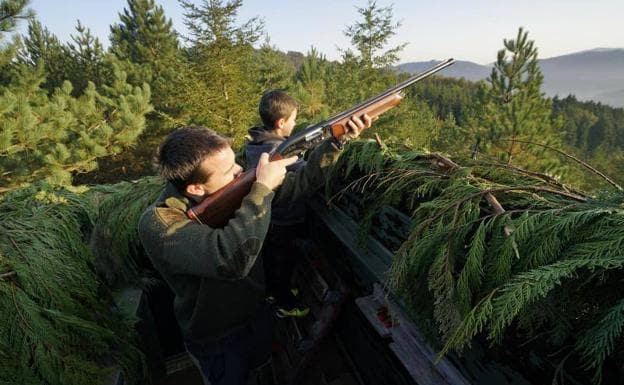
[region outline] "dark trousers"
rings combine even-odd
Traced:
[[[267,294],[274,297],[278,305],[289,307],[295,305],[295,299],[290,290],[293,273],[299,258],[295,240],[302,232],[303,225],[276,225],[272,224],[269,229],[263,247],[263,263],[265,275],[265,281]]]
[[[268,306],[264,306],[257,313],[255,318],[246,324],[231,331],[226,335],[215,340],[200,343],[187,341],[185,345],[187,350],[200,370],[205,384],[218,385],[246,385],[250,372],[262,366],[270,361],[272,334],[272,320],[270,311]]]

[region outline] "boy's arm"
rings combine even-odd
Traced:
[[[298,167],[296,171],[287,173],[283,183],[276,192],[273,200],[274,204],[283,205],[311,195],[319,189],[326,181],[327,174],[340,155],[341,150],[331,140],[327,140],[311,152],[310,156],[304,166]]]
[[[273,202],[279,205],[286,204],[312,194],[325,183],[328,171],[338,159],[342,146],[339,147],[333,138],[326,140],[311,153],[306,165],[300,168],[295,172],[288,173],[281,187],[277,191]],[[358,137],[364,129],[371,127],[372,119],[365,113],[362,117],[352,116],[345,127],[344,139],[350,139]]]

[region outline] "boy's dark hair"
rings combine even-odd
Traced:
[[[212,130],[202,127],[195,127],[189,126],[177,129],[169,134],[159,148],[158,153],[158,166],[160,175],[165,179],[170,182],[180,190],[184,190],[187,185],[194,183],[205,183],[211,175],[204,175],[200,167],[203,160],[208,156],[219,150],[231,145],[231,140],[227,138],[222,137]]]
[[[288,119],[294,110],[298,108],[299,106],[296,100],[285,92],[280,90],[269,90],[262,95],[259,105],[259,113],[265,128],[271,130],[275,128],[275,122],[281,118]]]

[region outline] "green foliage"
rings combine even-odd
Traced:
[[[72,96],[78,96],[82,95],[90,82],[94,83],[98,89],[105,84],[110,84],[114,78],[114,68],[112,63],[107,59],[101,41],[91,33],[90,29],[84,26],[78,21],[76,27],[76,34],[71,35],[71,42],[64,44],[37,20],[33,18],[29,23],[28,32],[17,54],[16,58],[21,67],[35,71],[37,67],[42,66],[44,78],[40,86],[49,93],[63,86],[64,81],[69,81],[72,85]],[[13,69],[14,73],[20,73],[17,69]]]
[[[12,32],[20,19],[28,19],[32,17],[32,11],[24,9],[28,3],[28,0],[0,0],[0,86],[10,82],[12,78],[8,72],[8,68],[14,59],[20,44],[18,37],[14,37],[9,43],[5,42],[6,32]]]
[[[265,91],[273,89],[279,89],[286,90],[291,88],[293,79],[295,74],[295,66],[285,53],[279,51],[276,47],[271,46],[268,37],[255,55],[255,61],[257,65],[256,71],[258,76],[257,80],[259,89]]]
[[[543,82],[543,76],[538,66],[537,51],[533,41],[528,40],[528,33],[520,27],[516,39],[504,40],[504,48],[498,52],[497,60],[490,76],[484,98],[478,134],[482,141],[482,145],[488,155],[496,157],[507,163],[512,163],[525,167],[561,174],[562,170],[556,157],[539,147],[529,146],[522,141],[536,142],[558,147],[561,141],[560,123],[551,119],[551,102],[544,97],[540,89]]]
[[[114,69],[111,64],[107,63],[105,59],[105,54],[102,44],[98,38],[91,33],[90,29],[84,26],[78,21],[76,27],[77,34],[71,36],[72,42],[67,44],[68,55],[69,57],[65,79],[70,81],[74,88],[73,93],[74,96],[82,95],[89,86],[89,83],[93,83],[98,89],[102,86],[118,79],[113,73]]]
[[[42,179],[58,184],[70,184],[73,174],[93,170],[97,165],[96,160],[106,155],[117,153],[134,144],[145,125],[145,114],[150,111],[148,87],[133,87],[126,83],[126,75],[116,67],[114,62],[105,61],[100,43],[90,33],[88,29],[78,25],[79,34],[68,47],[60,47],[57,39],[34,20],[30,25],[28,39],[17,60],[12,60],[5,68],[10,77],[0,87],[0,173],[3,177],[0,183],[0,190],[11,189],[32,181]],[[72,80],[81,89],[77,89],[67,80],[53,90],[45,88],[61,81],[64,74],[57,71],[59,63],[51,63],[63,56],[68,60],[62,62],[76,75]],[[110,70],[111,75],[107,82],[102,73]],[[45,84],[47,75],[51,75],[50,82]],[[91,80],[98,82],[99,88]]]
[[[90,191],[94,204],[98,209],[94,227],[89,240],[89,245],[95,256],[95,266],[109,287],[119,287],[130,282],[137,282],[143,273],[142,269],[146,266],[138,237],[138,225],[139,217],[148,206],[155,201],[162,189],[163,183],[160,178],[149,177],[130,182],[123,182],[113,185],[102,185],[94,186]]]
[[[27,182],[44,178],[52,183],[70,184],[72,173],[93,170],[96,166],[96,159],[105,155],[118,152],[134,143],[145,124],[144,116],[150,109],[148,87],[132,87],[127,84],[123,73],[115,72],[115,82],[110,86],[105,86],[101,92],[97,92],[93,83],[89,83],[82,96],[75,98],[71,96],[72,88],[67,81],[50,96],[40,87],[43,77],[40,66],[33,72],[24,65],[18,68],[18,76],[10,86],[0,88],[0,173],[4,176],[0,187],[11,188]]]
[[[172,20],[166,18],[162,6],[157,6],[153,0],[128,0],[127,5],[123,12],[119,14],[120,22],[111,26],[111,52],[121,59],[127,59],[136,64],[149,64],[156,72],[154,78],[158,78],[158,72],[165,70],[164,65],[179,53],[178,41],[177,36],[172,27]]]
[[[294,94],[300,102],[300,107],[298,113],[298,117],[299,121],[313,122],[328,118],[330,113],[326,92],[328,86],[330,66],[325,56],[321,54],[312,46],[305,57],[301,66],[297,72],[296,77],[296,84]]]
[[[38,65],[44,65],[45,80],[42,85],[43,88],[49,91],[61,86],[66,79],[69,72],[69,53],[67,47],[63,46],[56,36],[54,35],[37,20],[31,19],[29,23],[27,36],[25,36],[23,46],[18,55],[19,62],[34,68]]]
[[[306,81],[306,77],[302,77],[301,88],[307,89],[309,95],[317,96],[310,105],[320,106],[312,111],[325,111],[324,105],[329,105],[329,111],[341,111],[367,99],[398,83],[400,78],[390,68],[398,59],[398,55],[405,45],[387,48],[390,38],[395,35],[400,23],[393,23],[392,7],[378,7],[374,1],[369,1],[365,8],[357,8],[360,20],[346,29],[345,34],[357,52],[350,49],[342,49],[342,61],[334,65],[326,65],[323,59],[312,61],[317,54],[314,50],[309,53],[309,68],[303,67],[300,75],[307,75],[306,70],[312,74],[323,74],[314,76],[312,81]],[[435,117],[429,107],[420,100],[407,96],[400,106],[382,115],[375,123],[377,133],[386,139],[392,141],[400,141],[420,147],[429,147],[437,136],[437,129],[433,133],[429,128],[436,125]],[[327,102],[323,103],[323,94]],[[322,82],[322,78],[328,79]]]
[[[192,46],[187,50],[192,76],[188,78],[184,88],[188,93],[187,99],[195,101],[191,108],[191,122],[215,129],[222,134],[234,138],[235,143],[241,143],[248,129],[257,119],[257,105],[261,91],[256,86],[254,55],[253,44],[257,42],[263,29],[263,23],[257,18],[253,18],[240,25],[235,24],[238,10],[242,4],[242,0],[233,0],[225,2],[218,0],[204,0],[198,5],[185,1],[180,1],[185,10],[186,24],[190,30]]]
[[[360,20],[347,28],[344,32],[357,52],[350,49],[341,49],[342,55],[342,62],[332,68],[329,74],[330,81],[326,90],[327,96],[337,110],[343,110],[370,97],[396,83],[396,75],[387,69],[398,60],[397,54],[403,49],[404,45],[391,48],[384,52],[389,40],[395,33],[400,24],[393,22],[392,7],[379,8],[374,1],[369,1],[365,8],[356,8],[359,15]]]
[[[139,86],[146,82],[152,90],[152,103],[157,113],[167,115],[169,119],[178,119],[184,113],[184,108],[179,96],[179,90],[183,85],[182,78],[187,70],[184,63],[176,32],[173,29],[171,19],[167,19],[161,6],[157,6],[153,0],[128,0],[128,6],[123,12],[119,14],[120,22],[111,26],[111,45],[110,52],[123,63],[123,67],[128,75],[128,80],[131,84]]]
[[[381,116],[375,124],[375,132],[387,141],[394,142],[401,142],[408,146],[415,148],[426,149],[431,149],[440,140],[440,136],[444,135],[442,131],[442,121],[438,119],[430,108],[426,102],[416,98],[405,98],[400,105],[387,113]],[[370,130],[367,134],[373,134]]]
[[[442,346],[442,353],[452,350],[460,351],[475,340],[489,339],[495,344],[505,341],[507,349],[528,349],[511,345],[520,336],[541,355],[574,345],[574,359],[553,355],[542,359],[576,372],[578,368],[570,362],[583,362],[585,368],[593,372],[595,381],[599,382],[604,362],[610,360],[621,366],[623,362],[612,354],[622,349],[622,274],[624,270],[624,195],[620,190],[608,191],[592,197],[563,185],[546,175],[510,167],[504,164],[462,159],[459,165],[440,155],[411,151],[403,146],[377,144],[371,141],[351,143],[334,171],[333,183],[341,183],[342,192],[355,191],[363,200],[362,227],[371,226],[373,216],[387,204],[413,217],[412,230],[396,253],[390,272],[389,286],[403,301],[435,346]],[[535,341],[531,338],[547,331],[551,334],[551,339]],[[344,187],[344,178],[352,182]]]
[[[0,3],[0,32],[8,32],[14,30],[17,24],[20,19],[27,19],[32,17],[32,12],[25,9],[30,0],[2,0]]]
[[[366,6],[362,8],[356,8],[361,18],[361,20],[352,25],[348,26],[345,31],[345,35],[351,39],[351,43],[358,50],[357,59],[365,68],[387,68],[397,63],[399,59],[399,54],[407,44],[405,43],[388,49],[384,52],[389,41],[396,33],[401,24],[393,22],[393,13],[392,6],[384,7],[378,7],[375,1],[369,0]]]
[[[151,174],[154,154],[163,137],[170,131],[187,123],[189,112],[187,105],[193,104],[193,100],[186,97],[185,80],[189,73],[189,68],[184,59],[184,53],[180,47],[177,34],[173,29],[171,20],[167,18],[162,7],[155,4],[154,0],[129,0],[126,7],[119,15],[119,21],[110,27],[110,55],[117,66],[126,73],[128,83],[135,86],[149,85],[151,92],[151,103],[154,109],[146,116],[146,125],[138,140],[142,144],[117,155],[112,155],[98,161],[99,169],[77,179],[79,183],[108,183],[136,178]]]
[[[98,208],[87,189],[66,190],[40,184],[2,196],[0,203],[0,316],[2,323],[0,330],[0,383],[74,384],[97,383],[106,384],[115,363],[124,371],[124,378],[131,384],[141,361],[141,354],[135,346],[134,324],[136,320],[120,313],[115,307],[111,294],[99,278],[94,266],[94,255],[85,242],[98,218]]]
[[[590,101],[586,102],[577,101],[575,97],[569,96],[563,99],[555,98],[553,102],[553,115],[564,121],[566,151],[586,161],[605,173],[621,184],[624,184],[624,176],[621,159],[624,155],[624,109],[611,107]],[[572,177],[583,187],[589,189],[604,185],[604,182],[582,170],[573,170]]]
[[[595,369],[595,373],[594,382],[601,382],[601,375],[602,363],[614,350],[619,338],[621,339],[622,333],[624,326],[624,298],[605,312],[604,316],[597,321],[576,343],[575,350],[581,352],[586,363],[586,367],[590,369]]]

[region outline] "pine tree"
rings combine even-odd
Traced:
[[[400,27],[401,23],[393,21],[393,13],[392,6],[384,7],[378,7],[375,0],[368,0],[367,6],[356,9],[361,16],[361,21],[357,22],[353,25],[347,27],[345,31],[345,35],[350,38],[353,45],[358,50],[357,57],[358,61],[366,68],[388,68],[397,63],[399,59],[399,54],[406,45],[406,43],[387,49],[386,48],[390,38],[396,34],[396,30]]]
[[[66,80],[70,81],[74,88],[73,95],[77,96],[82,94],[87,87],[89,82],[94,83],[96,87],[110,83],[113,78],[113,68],[106,62],[105,53],[102,44],[98,38],[92,34],[90,29],[82,25],[78,20],[76,26],[76,34],[71,35],[71,41],[67,45],[70,58]]]
[[[52,183],[70,184],[72,174],[93,170],[97,167],[97,158],[116,153],[134,144],[145,125],[144,115],[150,110],[149,99],[149,88],[130,87],[125,81],[123,74],[117,71],[115,84],[98,92],[93,83],[88,83],[83,95],[77,98],[72,97],[72,85],[67,81],[49,97],[46,90],[40,87],[44,77],[41,69],[33,71],[23,65],[16,73],[19,77],[14,84],[0,88],[0,172],[3,176],[0,188],[10,188],[38,179],[46,179]]]
[[[2,0],[0,3],[0,32],[8,32],[14,30],[19,20],[23,20],[31,18],[33,16],[33,12],[25,7],[29,4],[29,0]]]
[[[53,34],[36,19],[31,19],[29,23],[27,35],[24,38],[23,46],[18,53],[18,62],[34,67],[38,65],[43,65],[45,74],[45,81],[41,86],[49,91],[62,85],[64,80],[68,79],[68,75],[71,67],[69,58],[70,54],[66,46],[61,43],[57,37]]]
[[[347,26],[344,32],[345,36],[349,38],[353,49],[340,49],[342,56],[340,65],[332,71],[332,79],[329,97],[339,108],[346,108],[354,103],[361,101],[395,83],[397,79],[393,71],[389,71],[390,67],[398,61],[398,55],[405,46],[405,44],[387,48],[390,38],[395,35],[400,23],[393,22],[393,13],[392,6],[386,7],[378,7],[375,1],[369,0],[366,6],[362,8],[356,7],[359,20],[352,25]]]
[[[28,19],[32,17],[32,11],[24,9],[28,3],[28,0],[0,0],[0,85],[5,84],[10,81],[11,78],[8,73],[7,68],[15,58],[16,52],[19,47],[19,38],[15,36],[11,42],[5,42],[6,34],[4,33],[13,31],[19,20]]]
[[[184,78],[191,77],[179,44],[177,33],[173,30],[171,20],[167,18],[162,7],[155,4],[154,0],[128,0],[127,6],[119,15],[119,22],[111,26],[110,39],[111,43],[109,60],[125,72],[129,83],[135,86],[140,86],[145,83],[150,86],[154,110],[148,115],[145,129],[140,138],[141,145],[121,154],[100,159],[101,169],[78,177],[79,183],[109,183],[141,176],[153,173],[152,162],[155,150],[166,133],[187,123],[187,106],[196,102],[186,96]]]
[[[389,47],[390,40],[396,33],[401,23],[392,21],[394,17],[392,6],[379,7],[375,1],[369,0],[365,7],[357,8],[359,20],[346,28],[344,33],[350,40],[353,49],[342,49],[342,62],[330,71],[331,80],[327,88],[328,100],[332,101],[338,111],[366,99],[399,82],[399,77],[391,68],[399,59],[399,54],[407,44],[403,44]],[[381,116],[376,123],[376,133],[391,141],[398,141],[418,147],[429,148],[438,135],[439,125],[433,112],[425,103],[413,94],[409,94],[400,106]],[[369,130],[364,136],[372,134]]]
[[[551,101],[545,97],[541,91],[543,76],[539,68],[537,59],[538,53],[533,41],[528,39],[528,33],[520,27],[516,39],[504,40],[504,48],[498,52],[497,59],[488,81],[480,122],[482,142],[488,154],[495,156],[508,163],[556,173],[562,171],[558,158],[544,149],[524,142],[536,142],[560,148],[561,142],[560,122],[551,118],[552,110]]]
[[[311,47],[304,58],[303,62],[296,75],[297,83],[296,81],[295,95],[301,104],[298,115],[300,120],[314,122],[328,117],[330,112],[326,92],[329,80],[329,64],[325,56],[318,52],[315,47]]]
[[[185,87],[190,93],[188,99],[194,101],[193,121],[212,128],[239,141],[244,137],[247,128],[257,120],[257,105],[260,93],[256,81],[253,46],[261,36],[264,24],[257,18],[253,18],[241,25],[236,24],[237,9],[242,5],[242,0],[233,0],[225,2],[218,0],[204,0],[198,5],[185,1],[180,1],[185,10],[186,23],[191,33],[190,40],[192,44],[189,50],[189,56],[194,77],[189,79]]]
[[[182,112],[181,100],[176,100],[177,90],[182,86],[181,79],[184,74],[183,62],[177,34],[173,29],[171,19],[166,18],[163,8],[155,4],[154,0],[128,0],[127,7],[119,14],[120,22],[111,26],[110,40],[111,44],[110,51],[119,59],[124,62],[124,69],[128,74],[128,81],[133,85],[149,84],[153,94],[152,101],[156,113],[169,115],[172,119],[176,119]]]
[[[51,92],[41,86],[45,80],[45,67],[40,59],[35,66],[9,58],[9,64],[5,65],[3,73],[9,74],[7,82],[0,85],[0,178],[0,188],[6,190],[39,179],[46,179],[52,183],[70,184],[73,174],[91,170],[97,166],[96,160],[100,157],[118,152],[134,144],[145,123],[145,114],[150,110],[149,99],[149,87],[133,87],[127,84],[124,73],[112,67],[113,81],[97,89],[93,82],[87,82],[79,98],[72,95],[74,88],[68,80]],[[75,52],[85,54],[81,57],[94,59],[97,64],[98,50],[88,50],[86,46],[75,46]]]
[[[257,81],[259,89],[263,92],[272,89],[280,89],[287,90],[292,87],[295,73],[295,66],[288,56],[270,44],[268,36],[260,48],[255,54],[255,62],[257,65],[258,80]]]

